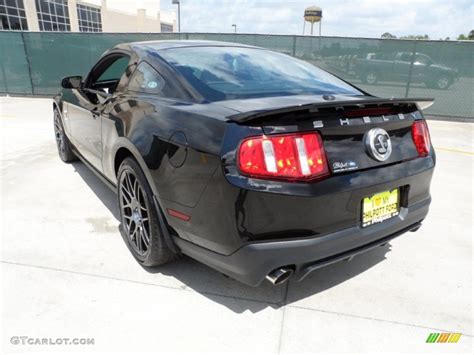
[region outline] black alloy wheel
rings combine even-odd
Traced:
[[[54,109],[54,130],[58,153],[60,157],[63,162],[71,162],[77,159],[73,151],[72,152],[72,147],[64,131],[60,114],[57,109]]]
[[[145,176],[139,165],[133,158],[130,157],[125,159],[121,164],[118,173],[118,200],[119,204],[121,225],[120,229],[123,237],[137,261],[144,266],[155,266],[163,264],[173,260],[177,255],[168,246],[163,237],[163,230],[168,227],[161,224],[157,213],[161,213],[155,206],[153,199],[153,193]],[[161,221],[165,221],[162,214]]]
[[[130,245],[138,255],[145,256],[149,250],[150,246],[150,227],[149,208],[145,199],[145,195],[136,175],[130,170],[126,170],[121,174],[120,181],[120,205],[123,228],[129,239]]]

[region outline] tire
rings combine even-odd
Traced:
[[[64,131],[63,125],[62,121],[61,116],[57,108],[54,108],[54,129],[57,147],[59,156],[62,161],[68,163],[78,160],[72,149],[72,146]]]
[[[149,185],[143,172],[136,161],[132,158],[126,158],[121,164],[118,171],[118,199],[121,225],[120,229],[123,237],[132,254],[139,263],[147,267],[162,265],[175,259],[177,255],[167,246],[162,233],[162,227],[167,228],[160,224],[157,214],[162,212],[156,210],[153,200],[153,193]]]
[[[452,82],[451,78],[447,76],[443,75],[442,75],[430,80],[425,83],[428,88],[430,88],[440,90],[445,90],[449,88],[451,86]]]
[[[449,88],[451,84],[451,79],[447,76],[442,75],[435,79],[435,88],[439,89],[440,90],[445,90]]]
[[[376,72],[368,72],[364,75],[363,79],[365,83],[371,85],[375,85],[378,81],[378,76]]]

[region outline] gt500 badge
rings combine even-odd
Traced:
[[[333,172],[337,172],[348,171],[358,169],[358,165],[353,161],[348,161],[340,162],[342,161],[337,161],[332,163]]]

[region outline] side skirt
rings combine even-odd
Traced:
[[[103,183],[115,193],[117,194],[117,186],[110,181],[99,171],[86,160],[78,151],[78,150],[73,147],[73,149],[72,149],[74,153],[81,161],[83,163],[100,179]]]

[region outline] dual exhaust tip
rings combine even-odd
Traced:
[[[294,272],[293,268],[287,267],[283,267],[275,269],[266,276],[266,280],[267,280],[275,286],[279,285],[284,283],[290,279]]]

